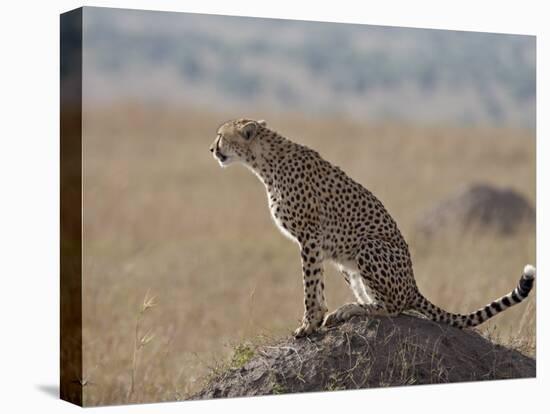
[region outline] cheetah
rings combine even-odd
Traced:
[[[534,285],[535,267],[526,264],[515,290],[470,314],[450,313],[435,305],[420,293],[415,281],[409,248],[395,221],[377,197],[342,171],[321,157],[318,152],[290,140],[266,126],[266,122],[247,119],[236,119],[220,125],[210,150],[222,168],[238,162],[249,168],[266,187],[269,207],[273,220],[282,233],[300,246],[305,308],[301,325],[294,332],[295,337],[308,336],[322,326],[332,327],[356,315],[379,316],[395,316],[405,311],[415,311],[434,321],[449,324],[460,329],[476,326],[508,308],[521,302],[527,297]],[[336,265],[355,296],[356,302],[346,304],[328,314],[324,290],[324,262],[331,262]]]

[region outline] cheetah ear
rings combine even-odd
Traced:
[[[240,132],[243,137],[247,140],[251,139],[255,136],[257,132],[259,127],[259,123],[255,121],[250,121],[241,127]]]
[[[257,122],[260,126],[265,127],[267,126],[267,124],[265,120],[258,120]]]

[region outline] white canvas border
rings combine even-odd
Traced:
[[[59,377],[58,361],[59,185],[59,124],[58,120],[59,84],[59,13],[81,6],[80,1],[14,2],[3,4],[1,29],[3,50],[2,79],[3,118],[1,124],[2,150],[0,154],[2,205],[0,216],[2,299],[1,381],[2,396],[0,403],[3,412],[35,411],[60,413],[72,411],[76,408],[51,396]],[[543,116],[550,113],[548,102],[548,81],[550,72],[547,24],[543,1],[406,1],[364,2],[343,0],[325,3],[288,1],[266,2],[237,0],[227,1],[200,0],[188,1],[141,0],[114,1],[89,1],[84,5],[270,17],[416,27],[483,31],[537,35],[537,113],[537,217],[538,223],[537,246],[537,293],[540,299],[547,297],[546,273],[548,268],[549,226],[544,212],[549,210],[548,191],[543,188],[548,176],[548,120]],[[368,390],[180,403],[170,403],[105,408],[101,410],[121,412],[260,412],[318,412],[359,411],[455,412],[508,411],[539,412],[544,410],[545,390],[549,388],[547,347],[548,341],[548,306],[544,300],[538,300],[538,366],[537,379]]]

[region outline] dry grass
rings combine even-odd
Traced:
[[[322,330],[312,335],[305,340],[288,337],[271,342],[270,346],[257,346],[246,354],[251,355],[242,366],[231,364],[218,371],[201,391],[193,395],[191,399],[203,399],[301,392],[402,386],[516,378],[533,378],[536,374],[535,360],[513,350],[495,344],[475,332],[458,330],[447,325],[441,325],[423,318],[400,315],[393,318],[366,318],[356,317],[336,327]],[[241,350],[234,355],[241,355]]]
[[[297,247],[278,233],[270,219],[263,185],[244,168],[234,167],[222,171],[207,152],[217,125],[233,115],[122,106],[85,112],[84,121],[84,366],[84,404],[89,405],[181,399],[199,387],[209,368],[231,357],[233,345],[261,334],[273,336],[288,335],[297,325],[302,313],[302,285]],[[413,233],[414,223],[421,212],[465,184],[481,181],[511,187],[525,194],[531,202],[535,202],[535,141],[532,131],[360,124],[342,119],[303,119],[257,114],[280,132],[312,147],[378,195],[396,219],[409,242],[418,284],[429,299],[451,311],[471,311],[513,288],[525,263],[535,261],[535,234],[524,233],[504,240],[490,234],[462,237],[459,232],[448,232],[436,241],[421,240]],[[503,343],[516,344],[534,354],[535,322],[535,295],[527,303],[507,311],[482,328]],[[327,298],[331,309],[353,298],[338,272],[327,267]],[[141,348],[136,340],[136,316],[147,291],[158,298],[158,306],[139,315],[138,339],[152,331],[156,337]]]

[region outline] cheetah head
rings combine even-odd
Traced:
[[[216,138],[210,148],[214,158],[218,161],[221,167],[225,167],[230,164],[236,162],[247,162],[252,156],[252,150],[256,142],[256,138],[261,129],[266,126],[266,122],[262,120],[258,121],[247,119],[239,119],[237,120],[229,121],[225,123],[218,128]]]

